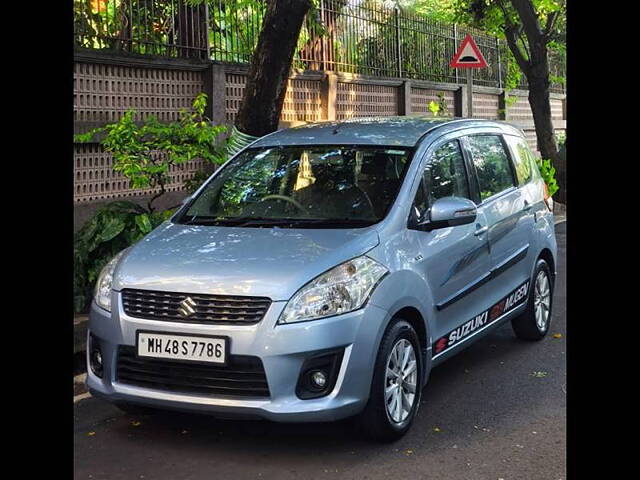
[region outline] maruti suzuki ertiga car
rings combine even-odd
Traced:
[[[549,330],[556,263],[556,243],[550,197],[521,130],[499,121],[406,117],[389,117],[315,124],[275,132],[251,143],[218,169],[169,220],[111,260],[99,277],[91,310],[88,337],[88,385],[92,394],[112,402],[126,411],[142,407],[200,412],[226,417],[264,418],[284,422],[330,421],[355,416],[366,434],[378,440],[394,440],[407,432],[417,413],[422,391],[433,368],[509,320],[518,339],[541,340]]]

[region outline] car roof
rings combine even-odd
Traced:
[[[491,120],[455,118],[438,118],[418,115],[414,116],[395,116],[356,118],[338,122],[330,121],[306,124],[292,128],[281,130],[265,136],[253,143],[251,147],[262,147],[292,145],[339,145],[343,144],[374,145],[414,147],[427,132],[437,130],[446,133],[463,128],[480,127],[498,127],[505,133],[522,136],[520,129],[505,122]]]

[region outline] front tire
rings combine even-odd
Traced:
[[[553,277],[549,266],[545,260],[539,259],[537,263],[530,289],[530,293],[526,309],[521,315],[512,320],[512,327],[517,338],[530,341],[537,341],[542,339],[548,332],[551,320],[552,308],[553,286]]]
[[[417,412],[421,398],[423,367],[419,339],[413,327],[407,321],[394,317],[387,328],[381,342],[376,360],[369,399],[365,408],[358,418],[361,429],[368,438],[376,441],[389,442],[401,438],[409,429]]]

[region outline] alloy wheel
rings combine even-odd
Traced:
[[[418,376],[417,361],[415,351],[411,342],[401,337],[396,343],[392,349],[387,362],[385,381],[385,401],[387,413],[390,419],[395,423],[402,423],[409,416],[416,398],[416,392]]]
[[[547,328],[550,313],[551,299],[550,283],[547,273],[541,269],[536,278],[534,292],[534,310],[537,328],[542,332],[545,332]]]

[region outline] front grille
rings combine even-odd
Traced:
[[[118,382],[143,387],[173,392],[201,394],[214,396],[255,397],[270,397],[265,371],[259,357],[235,355],[229,355],[227,366],[194,364],[170,360],[136,357],[134,346],[120,346],[118,350],[116,377]]]
[[[190,323],[212,324],[223,325],[240,325],[255,324],[261,321],[270,306],[271,302],[270,298],[260,297],[226,296],[167,292],[146,290],[124,289],[122,293],[123,306],[126,314],[132,317]],[[192,299],[186,311],[181,303],[188,298]],[[193,312],[189,315],[184,316],[181,312]]]

